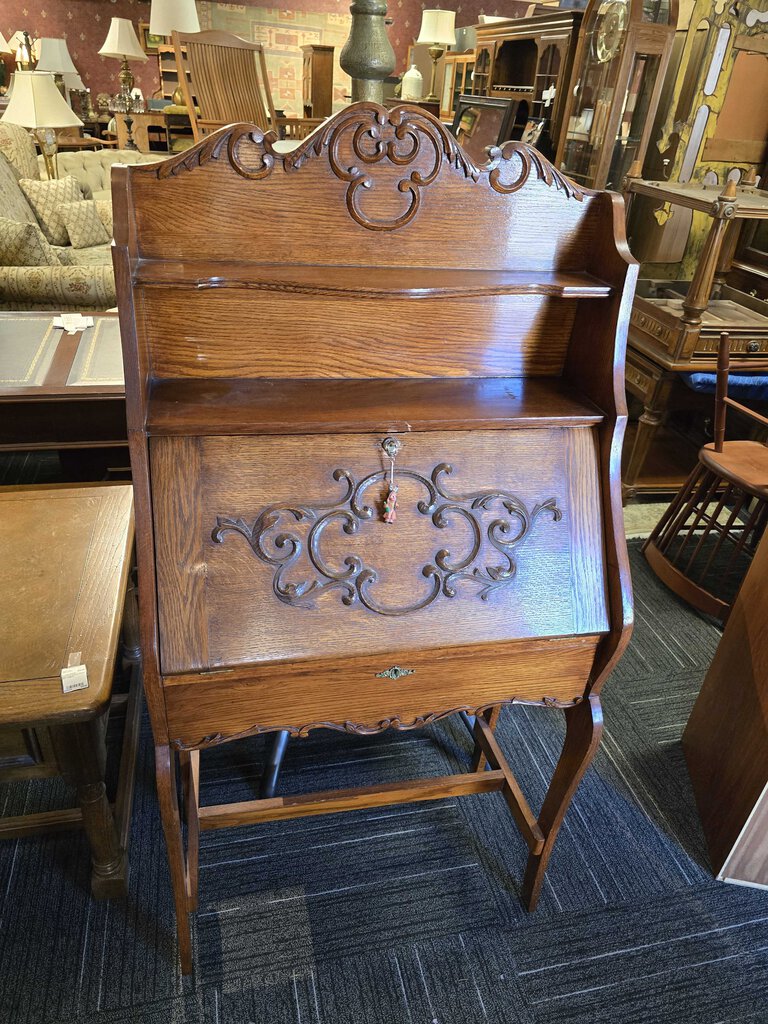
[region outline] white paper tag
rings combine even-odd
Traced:
[[[82,689],[87,688],[89,684],[87,674],[87,670],[85,665],[78,664],[69,666],[61,669],[61,674],[62,689],[65,693]]]
[[[79,313],[71,313],[69,314],[64,314],[54,319],[54,326],[58,328],[63,328],[69,335],[93,326],[93,317],[83,315]]]

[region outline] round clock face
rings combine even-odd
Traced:
[[[597,15],[597,23],[594,37],[594,56],[599,63],[607,62],[615,56],[620,47],[626,23],[626,4],[618,0],[610,0],[600,6]]]

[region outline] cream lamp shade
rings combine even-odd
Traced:
[[[1,120],[29,128],[58,128],[82,126],[83,122],[76,115],[66,102],[57,88],[53,74],[48,72],[28,71],[17,70],[14,75],[13,91],[10,100]]]
[[[38,58],[36,70],[50,72],[57,74],[73,73],[77,72],[68,50],[66,41],[62,39],[45,37],[38,40]]]
[[[455,30],[455,22],[456,12],[452,11],[436,9],[437,10],[423,10],[421,28],[417,43],[430,45],[434,44],[446,47],[454,45],[456,41]]]
[[[0,32],[0,53],[9,53],[13,52],[9,42],[5,39]]]
[[[125,18],[113,17],[104,43],[98,53],[103,56],[119,59],[125,58],[129,61],[140,61],[145,62],[148,58],[142,48],[131,21]]]
[[[170,36],[173,31],[186,32],[200,32],[200,25],[195,0],[152,0],[150,12],[150,33],[159,36]]]
[[[78,73],[64,73],[63,76],[64,83],[68,91],[84,91],[86,87]]]

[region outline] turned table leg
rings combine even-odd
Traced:
[[[86,721],[51,727],[50,733],[57,761],[65,780],[75,788],[77,801],[81,811],[83,824],[91,850],[92,866],[91,889],[96,898],[108,898],[125,895],[128,869],[126,852],[121,848],[117,827],[106,792],[104,777],[106,754],[103,735],[103,722],[100,717]]]
[[[708,307],[716,272],[720,263],[720,253],[730,223],[736,213],[736,187],[735,182],[729,180],[710,211],[713,221],[705,241],[695,273],[682,304],[682,321],[695,327],[701,325],[703,313]]]
[[[545,837],[544,847],[540,854],[529,854],[523,886],[522,898],[529,911],[535,910],[540,894],[549,858],[566,812],[573,796],[598,747],[602,732],[603,722],[600,700],[598,696],[590,696],[574,706],[566,709],[566,733],[564,745],[538,819],[538,824]]]

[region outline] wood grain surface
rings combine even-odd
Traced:
[[[388,467],[379,435],[320,435],[313,437],[153,438],[152,447],[162,665],[165,673],[232,665],[338,655],[362,649],[382,653],[451,645],[459,635],[464,643],[608,631],[596,448],[588,428],[408,434],[396,462],[399,486],[397,523],[384,524],[381,511],[386,482],[376,480],[360,498],[373,511],[369,519],[357,519],[355,534],[346,533],[339,517],[325,529],[317,549],[333,571],[343,571],[347,558],[355,557],[378,574],[369,589],[372,600],[388,609],[413,606],[427,599],[435,583],[422,572],[445,548],[454,564],[469,553],[474,541],[466,517],[449,510],[443,529],[417,508],[428,492],[408,471],[429,480],[436,466],[450,463],[454,473],[445,476],[447,496],[505,492],[521,500],[529,512],[553,498],[562,518],[547,510],[531,521],[527,535],[510,552],[517,568],[514,577],[483,598],[482,580],[459,579],[455,598],[441,595],[428,606],[402,615],[376,614],[359,601],[345,607],[340,587],[319,595],[312,604],[287,605],[272,591],[277,568],[256,555],[244,536],[231,532],[216,543],[212,535],[221,516],[253,524],[267,506],[285,507],[279,523],[265,533],[264,547],[279,560],[290,551],[280,534],[295,536],[305,547],[284,582],[329,581],[310,558],[309,519],[297,524],[291,507],[348,506],[345,482],[333,480],[336,469],[348,471],[357,482]],[[522,528],[519,517],[504,510],[501,497],[479,514],[483,545],[467,571],[507,564],[487,538],[487,529],[498,519],[508,521],[510,540]],[[457,503],[441,499],[438,503],[452,508]]]

